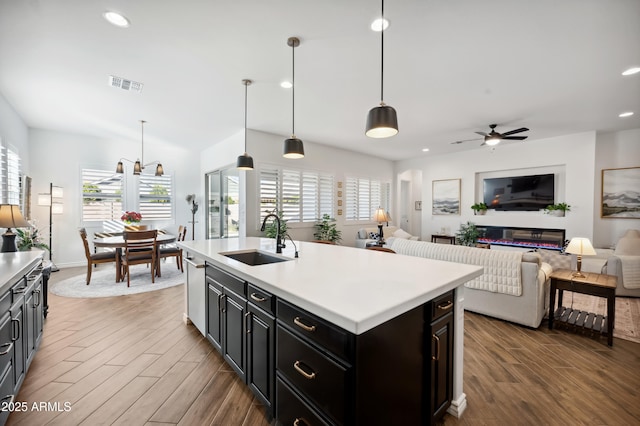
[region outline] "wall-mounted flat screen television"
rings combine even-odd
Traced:
[[[554,203],[554,191],[555,185],[554,174],[543,174],[541,175],[517,176],[511,177],[489,178],[483,180],[484,201],[490,209],[510,211],[532,211],[543,209],[547,206]]]

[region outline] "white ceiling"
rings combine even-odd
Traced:
[[[453,141],[477,137],[474,131],[488,131],[491,123],[499,123],[498,132],[528,126],[529,139],[522,143],[534,143],[538,139],[592,130],[607,131],[640,128],[640,74],[624,77],[620,73],[630,66],[640,66],[640,0],[386,0],[385,15],[392,24],[385,33],[385,102],[397,109],[400,133],[389,139],[370,139],[363,135],[367,112],[379,103],[380,35],[369,30],[370,22],[380,14],[380,0],[135,0],[0,0],[0,91],[30,127],[73,132],[111,138],[140,139],[139,119],[147,120],[144,139],[203,149],[242,130],[244,121],[244,77],[255,81],[249,88],[249,128],[289,137],[291,132],[291,90],[282,89],[278,83],[291,77],[292,50],[286,43],[289,36],[299,36],[301,44],[296,50],[296,135],[302,139],[397,160],[479,147],[481,140],[452,146]],[[140,95],[107,86],[109,74],[145,83]],[[121,11],[132,23],[126,30],[109,25],[101,15],[107,10]],[[636,111],[631,118],[618,118],[619,112]]]

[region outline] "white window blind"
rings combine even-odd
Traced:
[[[346,215],[346,220],[372,220],[374,210],[381,206],[385,211],[389,211],[390,188],[390,184],[386,182],[365,178],[347,177],[345,189]]]
[[[140,175],[139,186],[139,200],[140,212],[144,220],[171,219],[173,214],[172,197],[173,193],[172,186],[172,177],[166,174],[162,176],[148,175]]]
[[[21,160],[16,150],[6,146],[0,145],[0,202],[4,203],[20,205],[20,198],[21,186],[20,182],[21,166]]]
[[[123,209],[122,205],[123,185],[123,175],[109,171],[90,169],[82,169],[82,217],[85,222],[120,220]]]
[[[334,196],[334,190],[333,185],[334,179],[332,175],[315,172],[289,169],[261,169],[260,174],[260,220],[262,221],[267,214],[275,211],[282,214],[282,218],[290,223],[295,222],[315,222],[325,214],[333,216]]]

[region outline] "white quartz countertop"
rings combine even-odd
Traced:
[[[0,292],[4,292],[6,286],[13,285],[15,281],[23,276],[31,270],[43,256],[44,251],[36,250],[29,251],[21,251],[4,253],[0,253]]]
[[[289,240],[281,256],[292,260],[253,267],[219,254],[230,251],[256,249],[275,256],[275,239],[247,237],[242,238],[207,240],[177,243],[191,255],[201,258],[344,329],[355,334],[361,334],[450,290],[482,274],[482,267],[348,247],[307,242],[296,242],[300,257],[295,259],[293,246]]]

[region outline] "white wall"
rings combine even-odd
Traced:
[[[0,93],[0,143],[4,146],[10,146],[16,149],[21,158],[23,173],[28,175],[30,171],[29,146],[28,139],[28,128],[22,119]]]
[[[595,182],[593,198],[597,201],[594,204],[594,242],[596,247],[608,247],[615,244],[627,229],[640,229],[640,219],[601,218],[601,169],[640,167],[640,128],[612,133],[598,134],[596,139],[595,172]],[[640,192],[640,188],[635,189]]]
[[[37,129],[29,129],[29,144],[31,163],[33,216],[38,221],[38,227],[46,232],[49,221],[49,207],[37,206],[37,193],[49,193],[49,182],[64,189],[64,215],[54,215],[53,238],[53,261],[61,267],[87,264],[78,231],[79,227],[85,226],[89,235],[103,228],[98,224],[82,223],[81,216],[81,168],[114,169],[119,159],[123,157],[134,160],[140,156],[141,140],[107,139],[77,134]],[[199,186],[199,167],[195,154],[186,147],[179,147],[145,140],[145,161],[158,160],[162,162],[166,174],[172,175],[174,179],[175,201],[175,221],[148,222],[143,219],[143,223],[173,231],[181,224],[186,225],[191,218],[190,206],[184,201],[187,194],[194,193]],[[125,163],[127,178],[135,179],[130,173],[131,166]]]
[[[447,228],[451,234],[457,231],[461,223],[471,221],[479,225],[536,227],[566,229],[567,239],[577,235],[593,238],[593,196],[595,181],[595,150],[596,138],[595,131],[522,143],[503,144],[494,150],[484,148],[437,156],[429,156],[397,162],[396,171],[422,170],[422,240],[430,240],[430,234],[439,233],[442,228]],[[552,170],[559,178],[556,202],[566,202],[572,206],[570,211],[565,218],[552,217],[539,212],[508,212],[488,211],[485,216],[474,216],[470,206],[481,199],[481,176],[502,171],[507,174],[532,174]],[[432,181],[442,179],[461,179],[461,215],[443,216],[431,214]]]

